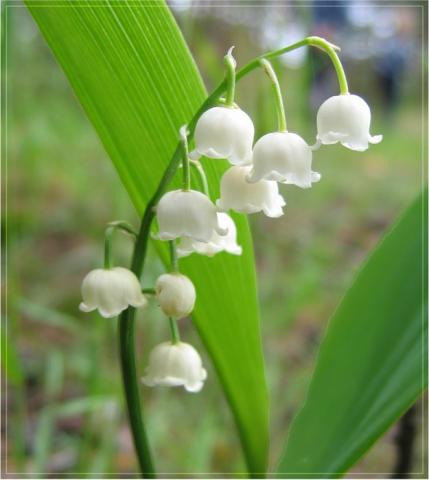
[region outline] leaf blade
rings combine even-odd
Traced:
[[[176,146],[179,127],[189,120],[205,98],[205,92],[198,71],[168,8],[162,3],[140,7],[126,2],[121,5],[116,2],[64,1],[44,5],[28,0],[27,5],[66,75],[113,162],[133,202],[140,214],[153,193]],[[243,256],[239,258],[222,254],[213,259],[192,257],[182,260],[183,272],[189,275],[196,285],[198,296],[194,321],[217,370],[235,417],[250,472],[264,472],[266,468],[268,437],[268,403],[260,335],[252,244],[246,218],[235,216],[239,241],[243,247]],[[211,191],[217,194],[220,176],[226,167],[225,161],[212,161],[205,166]],[[250,401],[247,392],[254,391],[254,397]]]
[[[362,269],[332,318],[320,350],[316,367],[304,406],[293,422],[285,451],[280,461],[278,472],[286,474],[316,474],[322,477],[341,476],[404,411],[412,404],[425,388],[424,372],[426,330],[427,282],[424,266],[426,238],[425,219],[427,196],[426,190],[412,205],[376,249]]]

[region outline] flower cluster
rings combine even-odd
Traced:
[[[233,211],[243,214],[262,212],[269,217],[276,218],[281,216],[286,203],[279,191],[279,184],[294,185],[305,190],[321,179],[320,174],[312,170],[313,152],[322,145],[340,143],[351,150],[365,151],[369,143],[379,143],[382,135],[370,136],[371,111],[365,101],[358,96],[349,94],[344,72],[332,46],[326,43],[326,49],[334,62],[340,82],[341,94],[327,99],[317,111],[317,135],[315,145],[311,146],[298,134],[288,131],[280,86],[271,64],[265,59],[260,60],[260,65],[269,77],[275,94],[278,123],[278,131],[267,133],[254,142],[255,130],[251,118],[234,103],[236,63],[230,50],[225,58],[227,70],[225,99],[219,99],[219,104],[203,112],[196,122],[194,132],[194,151],[188,153],[188,142],[193,139],[185,126],[181,128],[183,188],[166,192],[160,197],[155,210],[158,223],[156,239],[169,242],[172,265],[171,270],[158,278],[153,292],[164,314],[169,318],[172,340],[158,345],[150,353],[148,366],[142,380],[145,385],[183,386],[188,392],[200,391],[207,375],[198,353],[191,345],[181,342],[176,321],[192,314],[196,300],[196,290],[191,280],[179,272],[178,259],[195,253],[211,257],[221,252],[237,255],[242,255],[242,248],[237,243],[237,231],[233,218],[226,212]],[[131,271],[121,267],[111,268],[109,258],[111,229],[106,239],[105,269],[92,270],[83,281],[81,310],[88,312],[97,309],[103,317],[113,317],[129,307],[144,307],[147,302],[137,277]],[[201,157],[212,159],[227,159],[230,165],[220,180],[220,198],[213,202],[209,194],[203,166],[200,162]],[[190,170],[194,166],[199,174],[203,191],[191,186]],[[122,223],[114,226],[130,232]]]

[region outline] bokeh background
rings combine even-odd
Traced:
[[[17,3],[7,8],[6,28],[2,30],[3,48],[3,82],[7,82],[7,94],[4,98],[3,223],[7,252],[4,256],[5,292],[3,314],[3,456],[7,472],[96,474],[135,472],[135,458],[125,416],[118,365],[115,322],[78,312],[81,280],[88,270],[101,263],[104,225],[115,218],[137,223],[136,213],[93,129],[24,5]],[[291,420],[303,402],[327,322],[360,265],[394,219],[421,189],[425,174],[423,90],[427,65],[424,48],[426,9],[408,1],[402,5],[348,2],[277,4],[261,2],[248,6],[180,1],[171,6],[209,90],[223,78],[222,57],[229,46],[236,45],[235,54],[240,66],[261,52],[283,46],[310,34],[323,36],[342,47],[342,56],[352,91],[366,98],[373,111],[372,134],[384,134],[384,141],[362,154],[337,146],[319,149],[312,166],[322,174],[322,181],[308,191],[286,186],[283,191],[288,204],[283,217],[274,221],[262,215],[250,216],[255,243],[261,305],[261,318],[271,404],[272,442],[272,465],[277,461]],[[177,389],[143,389],[147,427],[161,473],[244,472],[244,465],[232,419],[207,356],[209,378],[202,393],[193,396]],[[299,132],[311,145],[315,138],[315,112],[322,101],[337,92],[336,78],[326,55],[305,49],[285,56],[276,64],[281,80],[290,130]],[[259,136],[275,128],[275,114],[269,82],[257,72],[239,84],[237,102],[252,116]],[[388,474],[395,464],[395,425],[348,474]],[[169,328],[155,305],[151,305],[150,321],[138,321],[139,367],[142,372],[149,348],[160,341]],[[130,244],[118,236],[115,254],[120,262],[128,263]],[[425,453],[419,427],[414,455],[414,471],[419,471]],[[187,340],[204,350],[190,322],[182,322],[181,328]],[[148,267],[151,279],[163,269],[153,254]],[[417,425],[422,426],[421,404],[417,409]]]

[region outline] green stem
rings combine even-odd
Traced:
[[[142,411],[139,394],[139,386],[137,378],[135,343],[135,309],[132,306],[122,313],[119,319],[119,346],[122,376],[127,406],[129,420],[135,448],[141,472],[143,478],[155,478],[155,471],[144,425],[142,419]]]
[[[283,100],[280,85],[276,74],[270,62],[265,59],[261,59],[260,63],[262,67],[270,79],[272,84],[275,97],[278,123],[278,128],[279,132],[287,132],[287,126],[285,113]]]
[[[108,269],[112,268],[112,262],[111,258],[112,254],[112,242],[113,234],[116,229],[121,230],[126,233],[131,235],[135,238],[137,238],[137,232],[133,229],[131,225],[124,221],[115,221],[109,223],[105,231],[104,252],[104,268]]]
[[[194,167],[197,172],[199,176],[202,190],[204,194],[208,197],[209,197],[209,189],[206,175],[204,170],[200,162],[196,160],[191,160],[190,164]]]
[[[130,426],[137,457],[143,478],[155,478],[155,470],[147,437],[142,417],[142,408],[139,395],[139,386],[135,358],[135,341],[134,337],[136,308],[130,307],[119,316],[119,347],[122,375]],[[135,245],[130,269],[140,278],[143,270],[148,243],[151,223],[155,214],[155,207],[165,189],[172,179],[180,163],[181,157],[181,148],[179,144],[162,178],[157,190],[148,204],[143,215],[137,239]]]
[[[176,344],[180,342],[180,335],[178,327],[177,322],[176,320],[170,317],[169,316],[169,321],[170,331],[173,345],[174,344]]]
[[[154,295],[156,294],[156,290],[153,288],[143,288],[142,291],[143,294],[150,295]]]
[[[343,96],[349,93],[347,79],[343,67],[336,51],[333,45],[322,38],[318,37],[308,37],[311,45],[321,49],[326,52],[329,56],[335,68],[340,88],[340,92]]]
[[[227,86],[225,102],[225,107],[233,107],[234,105],[235,92],[236,74],[236,64],[235,60],[232,55],[232,51],[234,47],[232,47],[224,58],[224,62],[226,67],[226,82]]]
[[[112,239],[115,228],[112,226],[108,226],[105,231],[104,248],[104,268],[109,270],[112,266],[111,256],[111,252],[112,248],[111,247]]]
[[[112,227],[116,229],[120,230],[136,238],[138,234],[132,226],[128,223],[124,221],[114,221],[108,223],[108,227]]]
[[[169,243],[169,247],[171,263],[171,271],[173,272],[177,272],[179,271],[178,260],[176,249],[176,245],[174,240],[172,240],[167,243]]]
[[[183,190],[188,192],[191,188],[191,180],[190,173],[188,144],[187,137],[187,131],[186,126],[183,126],[180,131],[182,145],[183,147],[182,167],[183,169]]]
[[[155,472],[147,437],[142,419],[142,413],[139,395],[137,372],[135,362],[135,344],[134,340],[135,308],[130,307],[119,316],[119,347],[123,381],[131,430],[136,451],[143,477],[154,478]],[[180,141],[165,171],[156,191],[147,205],[143,215],[135,245],[130,269],[140,278],[144,267],[151,224],[155,214],[155,208],[159,200],[175,174],[183,156],[183,142]],[[236,73],[235,77],[236,82],[260,66],[260,60],[274,58],[301,47],[310,45],[319,46],[320,41],[319,37],[309,37],[284,48],[257,57]],[[224,79],[213,92],[206,99],[195,114],[188,125],[188,140],[192,139],[196,124],[201,114],[209,108],[216,105],[220,97],[226,90],[227,83]]]

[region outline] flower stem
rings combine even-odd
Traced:
[[[108,269],[112,268],[111,252],[112,250],[112,239],[114,231],[117,229],[121,230],[126,233],[131,235],[135,238],[137,237],[137,233],[130,224],[124,221],[115,221],[108,223],[105,231],[104,252],[104,268]]]
[[[105,231],[104,242],[104,269],[108,269],[112,268],[111,251],[112,250],[111,246],[114,229],[114,227],[112,226],[108,226]]]
[[[278,128],[279,132],[287,132],[287,126],[285,113],[283,100],[280,85],[276,74],[270,62],[265,59],[261,59],[260,63],[265,72],[270,79],[272,84],[275,97],[278,123]]]
[[[135,448],[141,472],[143,478],[155,478],[155,471],[148,442],[146,433],[142,419],[142,409],[139,394],[139,387],[137,379],[137,372],[135,360],[136,356],[135,347],[135,309],[131,307],[121,314],[119,321],[119,346],[122,376],[127,406],[129,420]]]
[[[227,86],[225,102],[225,107],[233,107],[234,105],[235,92],[236,74],[236,63],[234,58],[232,55],[232,51],[234,47],[231,47],[227,54],[224,58],[224,62],[226,67],[226,82]]]
[[[208,197],[210,197],[209,194],[209,189],[206,175],[204,170],[203,167],[199,161],[195,160],[191,160],[190,164],[193,166],[198,173],[200,180],[202,190],[204,194]]]
[[[183,151],[182,163],[183,173],[183,190],[188,192],[191,188],[191,180],[190,173],[188,144],[187,137],[187,127],[183,126],[180,130],[180,134]]]
[[[339,48],[334,46],[324,39],[319,37],[308,37],[309,45],[314,46],[321,49],[326,52],[329,56],[335,68],[340,88],[340,94],[345,95],[349,93],[347,79],[341,62],[335,50]]]
[[[179,271],[178,260],[176,249],[176,245],[174,240],[172,240],[167,243],[169,243],[169,247],[171,263],[171,271],[173,272],[177,272]]]
[[[108,223],[108,227],[112,227],[116,229],[120,230],[136,238],[138,234],[135,230],[128,222],[124,221],[113,221]]]
[[[156,294],[156,290],[153,288],[143,288],[142,291],[143,294],[150,295],[154,295]]]
[[[148,441],[142,418],[142,412],[139,397],[138,381],[135,360],[135,345],[134,338],[135,316],[135,308],[129,307],[119,316],[119,348],[123,381],[131,430],[142,476],[146,478],[152,478],[156,476]],[[183,139],[177,146],[173,155],[154,194],[148,203],[143,215],[134,248],[131,265],[131,269],[139,279],[143,271],[147,249],[151,223],[155,215],[155,208],[162,195],[174,176],[183,157]],[[301,47],[310,45],[319,46],[320,41],[327,42],[319,37],[308,37],[300,41],[278,50],[264,54],[253,60],[234,74],[236,82],[260,66],[260,60],[274,58]],[[192,139],[196,123],[203,112],[217,103],[221,95],[227,90],[227,82],[225,78],[202,104],[188,125],[189,133],[186,134],[187,141]]]
[[[135,325],[135,308],[129,307],[119,316],[119,347],[122,375],[130,426],[134,444],[141,472],[142,478],[154,478],[156,474],[142,416],[142,409],[139,396],[139,387],[135,359],[135,341],[134,337]],[[172,179],[180,163],[181,157],[181,149],[179,144],[169,164],[153,197],[148,203],[143,215],[133,253],[131,269],[140,279],[143,269],[146,255],[151,223],[155,214],[154,209],[165,189]]]
[[[177,322],[176,320],[170,317],[168,318],[169,322],[170,330],[172,340],[172,344],[176,344],[180,342],[180,335],[178,327]]]

